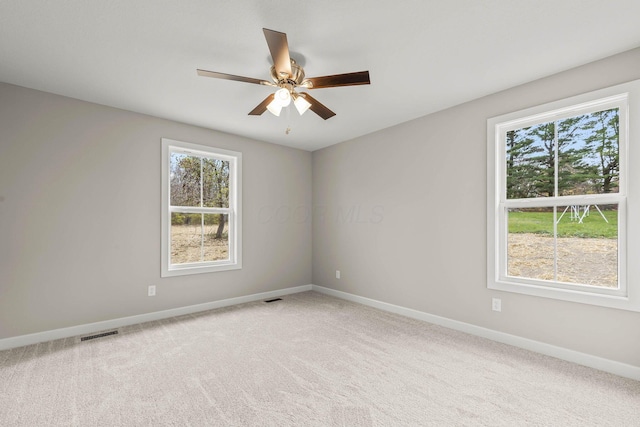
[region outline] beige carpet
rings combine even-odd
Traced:
[[[433,325],[312,292],[284,296],[282,301],[271,303],[258,302],[124,328],[119,335],[78,343],[71,338],[0,352],[0,426],[414,426],[525,426],[640,426],[640,382],[627,379]]]

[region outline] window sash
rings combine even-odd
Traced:
[[[237,157],[229,155],[215,153],[210,153],[198,150],[181,147],[169,146],[167,160],[170,164],[171,154],[176,153],[212,160],[219,160],[229,162],[229,186],[228,205],[230,210],[236,203],[237,192],[236,187],[236,177]],[[201,206],[196,208],[206,208],[203,205],[202,183],[201,182],[200,201]],[[169,189],[170,187],[170,171],[167,178],[169,181]],[[180,207],[171,205],[170,209]],[[193,207],[181,206],[184,208],[195,208]],[[194,214],[199,212],[190,212]]]
[[[500,203],[497,210],[496,221],[498,233],[497,237],[498,249],[497,281],[503,283],[560,289],[614,296],[627,296],[626,265],[625,257],[626,239],[626,198],[612,193],[605,195],[613,197],[604,197],[596,199],[604,201],[600,203],[593,202],[594,198],[583,197],[582,202],[572,195],[570,204],[566,202],[567,197],[558,197],[561,201],[554,203],[544,203],[540,200],[533,199],[539,203]],[[508,275],[508,246],[509,226],[507,213],[510,208],[541,207],[556,207],[571,205],[597,205],[600,204],[618,204],[617,267],[618,288],[610,288],[594,285],[562,282],[555,280],[546,280]],[[554,224],[554,239],[557,239],[556,230],[557,224]],[[557,259],[557,253],[554,253],[554,266]],[[519,202],[528,202],[532,199],[524,199]]]
[[[548,207],[572,205],[600,205],[621,203],[622,201],[626,200],[626,196],[621,195],[617,193],[609,193],[605,194],[601,194],[576,196],[565,196],[542,198],[518,199],[511,199],[500,202],[498,206],[504,206],[509,208]]]
[[[199,207],[177,206],[169,206],[169,213],[192,213],[196,214],[200,213],[205,214],[227,214],[231,215],[233,212],[233,208],[208,207]]]
[[[619,175],[618,193],[606,193],[627,196],[627,177],[626,162],[628,131],[628,92],[617,95],[554,110],[549,112],[503,122],[495,125],[495,132],[498,160],[496,165],[498,173],[497,188],[500,203],[522,199],[507,199],[507,149],[506,138],[508,132],[544,123],[551,122],[556,122],[579,115],[617,108],[619,120],[619,138],[618,142],[619,158]],[[555,143],[556,158],[554,176],[555,196],[545,197],[529,198],[535,200],[547,200],[564,197],[569,198],[590,197],[595,195],[557,196],[558,176],[558,167],[557,156],[558,144]],[[557,142],[557,126],[556,126],[554,138]]]
[[[171,254],[169,251],[169,270],[184,270],[188,269],[220,266],[236,264],[236,245],[234,236],[231,234],[231,230],[235,229],[236,220],[234,215],[231,212],[228,217],[228,228],[229,232],[228,247],[229,258],[225,260],[205,261],[201,261],[186,263],[181,263],[177,264],[171,262]],[[182,213],[199,213],[197,212],[191,212],[175,211]],[[171,229],[169,229],[169,239],[171,239]],[[169,249],[171,246],[171,240],[169,240]]]
[[[233,230],[235,230],[236,219],[233,208],[219,208],[170,206],[169,209],[169,218],[171,218],[171,213],[204,214],[226,214],[228,217],[228,234],[229,232],[228,244],[229,258],[225,260],[206,261],[202,261],[187,263],[174,264],[169,250],[169,269],[183,269],[201,266],[210,266],[234,264],[236,259],[236,251],[235,234]],[[171,248],[172,239],[171,228],[171,222],[169,222],[168,238],[169,248]]]

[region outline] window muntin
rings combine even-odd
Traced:
[[[487,186],[487,287],[491,289],[624,309],[640,311],[640,286],[634,278],[640,277],[640,267],[626,261],[640,257],[640,242],[635,242],[635,223],[627,224],[627,219],[638,216],[635,202],[640,196],[640,186],[635,184],[635,171],[629,173],[626,165],[640,163],[640,150],[633,142],[640,139],[640,81],[635,81],[489,119],[487,131],[488,153]],[[553,244],[553,280],[527,276],[541,276],[510,269],[508,254],[509,238],[512,243],[518,238],[517,233],[509,231],[509,214],[524,210],[554,212],[556,222],[567,211],[559,224],[554,224]],[[574,137],[574,152],[555,146],[554,169],[553,194],[540,192],[535,186],[542,177],[527,173],[527,168],[513,169],[507,173],[508,149],[507,135],[509,131],[523,130],[552,122],[557,141],[570,135]],[[566,235],[567,228],[576,227],[569,221],[564,224],[573,207],[579,209],[582,216],[585,208],[590,209],[587,217],[593,221],[602,219],[598,207],[611,223],[611,214],[618,221],[612,225],[616,233],[609,233],[607,242],[611,243],[606,268],[599,268],[598,274],[589,280],[573,273],[567,276],[568,265],[556,252],[573,249],[567,241],[554,239],[579,238]],[[571,164],[570,157],[576,154],[577,144],[584,148],[588,142],[592,148],[582,151],[580,160],[593,167],[596,162],[602,166],[602,159],[610,175],[606,181],[609,186],[605,192],[605,177],[601,172],[601,179],[595,180],[587,173],[567,178],[566,171],[572,172],[571,168],[561,168],[560,164]],[[582,122],[609,119],[618,116],[618,148],[612,150],[612,133],[602,132],[603,126],[593,123],[591,133],[586,136],[561,130],[561,125],[568,129],[572,122],[561,123],[567,118]],[[605,144],[603,149],[594,149],[596,136]],[[537,156],[535,151],[527,152],[520,146],[525,158]],[[529,177],[516,186],[516,176]],[[541,138],[534,143],[539,147],[543,147]],[[515,257],[511,262],[512,267],[518,267]],[[584,252],[576,251],[574,257],[578,258]],[[602,190],[593,189],[598,184]],[[512,135],[522,139],[524,135]],[[507,184],[511,189],[508,197]],[[600,157],[601,150],[606,156]],[[597,240],[605,236],[595,236]]]
[[[234,152],[165,139],[163,139],[163,216],[162,275],[167,276],[208,272],[241,268],[240,209],[240,185],[241,153]]]

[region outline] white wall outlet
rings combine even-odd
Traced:
[[[494,311],[501,312],[501,299],[497,298],[492,298],[492,310]]]
[[[341,278],[341,275],[340,270],[336,270],[336,278],[339,279]]]
[[[148,288],[148,296],[155,296],[156,294],[156,286],[154,285],[149,285]]]

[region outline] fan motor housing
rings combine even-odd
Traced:
[[[278,74],[274,66],[272,66],[270,72],[272,80],[279,86],[282,87],[285,85],[290,85],[297,86],[301,84],[304,79],[305,75],[304,69],[300,66],[292,59],[290,59],[291,63],[291,67],[292,75],[287,78],[279,78]]]

